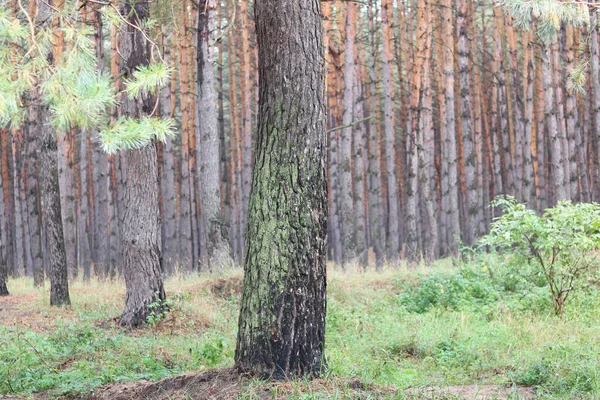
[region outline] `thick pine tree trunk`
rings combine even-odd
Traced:
[[[216,105],[217,101],[213,62],[213,54],[212,43],[214,39],[216,0],[208,0],[200,3],[198,18],[197,45],[197,91],[199,98],[197,103],[198,129],[197,151],[198,155],[198,172],[200,183],[200,197],[202,212],[203,231],[206,238],[206,251],[203,260],[210,269],[223,267],[228,264],[229,250],[224,234],[224,217],[221,206],[220,167],[220,158],[221,154]]]
[[[318,0],[257,0],[255,6],[259,55],[259,116],[256,161],[249,209],[246,264],[235,361],[239,368],[263,377],[286,378],[318,375],[322,372],[325,323],[327,200],[326,163],[326,118],[323,51],[320,5]]]
[[[121,324],[127,326],[138,326],[143,324],[152,310],[151,305],[162,302],[165,298],[162,278],[160,220],[158,196],[159,194],[156,143],[152,143],[141,149],[122,152],[124,175],[124,191],[122,223],[120,224],[121,242],[121,257],[123,272],[126,284],[126,305],[120,320]],[[150,45],[140,31],[150,14],[149,1],[129,0],[120,5],[122,15],[128,16],[128,24],[122,26],[119,48],[123,58],[121,69],[125,77],[131,76],[138,66],[147,65],[150,61]],[[133,117],[139,117],[151,114],[153,106],[149,95],[134,100],[124,99],[123,112]]]

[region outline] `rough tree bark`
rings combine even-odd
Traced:
[[[5,240],[6,233],[4,221],[5,212],[4,191],[4,181],[2,176],[0,176],[0,221],[3,225],[0,225],[0,296],[5,296],[9,295],[9,294],[6,282],[7,282],[7,262],[6,251],[8,244]],[[3,153],[2,156],[4,156],[4,150],[1,146],[5,143],[0,142],[0,149]]]
[[[63,306],[70,305],[70,300],[68,286],[68,277],[66,253],[61,212],[59,185],[58,152],[55,129],[51,126],[48,118],[50,110],[44,107],[40,107],[41,138],[40,145],[40,162],[42,197],[47,244],[48,258],[47,273],[50,280],[51,288],[50,304],[54,306]]]
[[[326,118],[323,51],[320,5],[318,0],[256,0],[255,8],[259,55],[259,116],[256,159],[249,210],[246,263],[235,361],[239,368],[263,377],[288,378],[294,376],[314,376],[322,372],[325,323],[327,200],[326,163]]]
[[[591,26],[590,37],[591,35],[590,64],[592,77],[591,82],[593,94],[592,101],[592,114],[593,126],[595,130],[594,134],[596,138],[597,146],[597,154],[592,155],[600,158],[600,48],[598,34],[598,17],[597,13],[593,13]],[[600,179],[600,171],[597,171],[598,176]],[[600,190],[597,189],[599,193],[600,196]]]
[[[417,262],[422,255],[418,242],[418,223],[417,206],[419,195],[419,152],[422,148],[422,139],[421,122],[422,112],[421,107],[423,96],[423,81],[424,67],[428,64],[427,60],[429,56],[431,42],[428,29],[429,15],[429,1],[420,1],[417,7],[417,31],[416,46],[410,83],[410,90],[412,94],[410,104],[410,129],[407,139],[407,163],[408,167],[406,221],[406,233],[407,255],[410,262]],[[424,185],[429,186],[428,180]]]
[[[30,106],[29,123],[24,131],[27,139],[26,147],[28,174],[26,182],[26,202],[22,203],[16,200],[16,204],[21,204],[25,215],[24,220],[24,227],[26,228],[22,233],[23,237],[19,238],[29,245],[29,251],[27,252],[25,247],[26,270],[27,274],[33,274],[34,282],[34,287],[40,287],[44,281],[44,266],[42,250],[40,190],[38,179],[38,166],[39,158],[38,150],[39,120],[39,108],[35,106]],[[34,88],[33,99],[37,98],[37,92]],[[28,230],[28,236],[24,233]]]
[[[175,270],[178,257],[177,222],[177,194],[175,178],[176,176],[176,171],[173,140],[169,139],[162,145],[161,186],[163,210],[162,237],[163,245],[162,251],[163,257],[163,267],[166,274],[172,274]],[[162,115],[165,117],[173,117],[172,101],[175,96],[171,86],[176,83],[176,77],[174,71],[172,78],[171,84],[164,87],[162,93]],[[165,62],[172,62],[173,57],[172,50],[172,36],[167,34],[164,39],[164,56]]]
[[[562,149],[562,141],[559,133],[555,102],[554,80],[552,74],[552,67],[550,57],[550,45],[547,43],[542,43],[542,80],[544,89],[545,99],[544,111],[548,136],[551,144],[551,162],[554,174],[554,182],[556,189],[556,201],[568,199],[567,189],[565,185],[565,172],[563,164]]]
[[[369,92],[369,103],[368,108],[372,118],[369,122],[368,127],[368,184],[370,235],[370,240],[374,250],[376,259],[376,267],[379,271],[383,266],[385,249],[385,228],[383,207],[381,173],[380,150],[380,133],[377,115],[379,108],[379,94],[377,88],[377,46],[378,40],[376,33],[377,4],[376,0],[369,0],[369,7],[368,23],[369,27],[369,52],[368,56]]]
[[[126,284],[126,305],[120,320],[121,324],[127,326],[138,326],[146,322],[148,316],[152,311],[151,305],[162,302],[165,298],[162,278],[160,221],[158,197],[159,193],[156,143],[152,143],[141,149],[125,151],[122,155],[124,174],[124,199],[122,221],[120,225],[121,243],[121,256],[123,272]],[[125,77],[130,76],[138,66],[147,65],[150,61],[150,47],[141,30],[150,14],[149,0],[129,0],[120,4],[121,15],[127,16],[128,23],[122,26],[119,48],[123,58],[121,72]],[[132,100],[126,98],[123,102],[123,112],[134,118],[151,114],[153,107],[150,97],[148,95]]]
[[[466,223],[465,241],[467,245],[471,245],[477,240],[480,233],[478,232],[479,220],[481,217],[481,210],[478,200],[478,186],[476,172],[476,159],[475,132],[473,122],[470,79],[473,72],[470,65],[470,61],[471,53],[468,26],[468,0],[460,0],[457,17],[458,33],[458,59],[460,79],[461,117],[461,121],[465,167],[465,174],[467,194],[467,198],[462,200],[467,203],[467,214],[464,219]]]
[[[241,89],[241,113],[242,119],[240,143],[242,164],[240,165],[241,171],[241,177],[240,184],[241,188],[240,207],[240,241],[241,253],[245,255],[245,234],[247,229],[248,205],[251,187],[252,171],[252,104],[251,100],[252,96],[251,65],[250,58],[251,54],[249,38],[250,32],[250,21],[248,17],[248,6],[249,0],[241,0],[240,14],[241,20],[241,49],[242,51],[240,59],[242,72],[240,77]]]
[[[198,157],[198,172],[200,183],[200,198],[201,202],[203,231],[206,236],[206,251],[203,255],[203,260],[209,268],[221,268],[228,264],[229,250],[224,234],[224,218],[221,206],[220,175],[219,169],[221,156],[216,104],[217,98],[213,62],[213,49],[211,48],[215,29],[215,16],[216,0],[208,0],[200,3],[200,9],[198,15],[197,48],[197,92],[199,96],[197,103],[198,129],[197,151]]]
[[[48,259],[47,270],[51,285],[50,302],[51,306],[65,306],[70,305],[70,300],[68,286],[68,276],[65,244],[61,208],[59,185],[59,175],[57,137],[57,133],[51,124],[50,117],[50,108],[46,105],[38,105],[39,129],[35,134],[39,135],[40,178],[42,191],[43,219],[46,235],[46,247]],[[37,6],[38,10],[37,19],[42,26],[52,23],[52,2],[38,1]],[[55,55],[48,54],[49,63],[59,62],[58,56],[61,54],[55,50]]]
[[[444,166],[443,175],[444,189],[442,194],[447,227],[447,244],[446,254],[458,255],[458,241],[460,234],[460,227],[458,205],[458,181],[456,135],[455,85],[454,62],[454,45],[452,5],[450,0],[441,0],[442,27],[444,78],[444,99],[446,112],[443,122],[444,136],[443,150]]]
[[[398,188],[395,165],[395,135],[393,97],[393,85],[391,65],[393,61],[392,50],[392,39],[393,33],[391,25],[391,21],[393,18],[393,9],[391,0],[381,0],[381,22],[383,39],[382,54],[382,71],[384,106],[384,141],[387,191],[388,219],[387,237],[388,241],[388,259],[394,261],[399,257],[400,243],[398,202]]]
[[[524,135],[523,162],[524,166],[522,187],[523,201],[531,207],[536,207],[535,196],[533,159],[532,158],[532,140],[534,112],[534,58],[532,35],[531,31],[524,31],[522,34],[523,48],[523,63],[524,103],[523,123]]]
[[[342,123],[345,128],[340,130],[340,148],[338,164],[340,179],[340,210],[341,220],[342,262],[345,264],[357,257],[356,250],[355,213],[354,207],[352,163],[353,156],[352,151],[352,139],[354,128],[352,124],[354,117],[354,88],[356,77],[355,39],[357,6],[355,2],[346,2],[346,8],[344,66],[343,116]]]
[[[194,201],[193,190],[193,171],[190,170],[190,160],[191,156],[189,152],[190,144],[190,138],[193,134],[192,127],[189,126],[189,117],[191,104],[189,87],[190,69],[186,46],[187,41],[188,13],[187,1],[181,1],[180,16],[181,20],[178,38],[178,56],[180,83],[180,95],[182,130],[181,153],[181,167],[179,179],[180,181],[180,198],[179,202],[180,206],[179,225],[179,262],[183,271],[190,272],[196,269],[194,257],[193,230]]]
[[[365,212],[366,208],[365,203],[365,154],[366,132],[365,122],[354,125],[353,133],[353,157],[354,163],[353,184],[353,194],[355,221],[355,253],[358,261],[363,268],[368,267],[368,255],[366,226],[367,224]],[[354,89],[354,115],[356,120],[362,120],[366,118],[365,111],[365,101],[362,86],[360,82],[363,74],[357,73],[358,81],[355,82]],[[360,66],[364,65],[364,60],[360,60]]]

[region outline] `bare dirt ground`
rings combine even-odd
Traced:
[[[418,388],[410,389],[405,393],[411,398],[426,400],[462,399],[485,400],[504,400],[517,398],[527,400],[536,398],[536,389],[532,387],[517,387],[497,385],[465,385],[463,386],[435,387]]]
[[[254,380],[250,377],[239,373],[234,369],[222,369],[195,373],[188,373],[154,382],[144,380],[126,383],[113,384],[98,388],[91,394],[73,397],[63,397],[64,400],[232,400],[240,398],[261,400],[297,398],[300,394],[307,398],[312,394],[317,394],[319,399],[331,397],[350,399],[403,398],[426,400],[443,400],[458,399],[481,400],[536,399],[536,388],[493,385],[473,385],[442,387],[426,387],[409,389],[403,393],[392,387],[379,387],[371,385],[366,386],[355,380],[327,379],[318,379],[308,382],[266,382]],[[42,393],[32,396],[36,400],[50,399],[48,394]],[[24,398],[4,396],[0,395],[0,400],[24,400]]]
[[[20,293],[14,294],[6,297],[0,297],[0,321],[5,327],[21,328],[40,333],[46,333],[54,331],[59,321],[73,321],[77,319],[75,312],[69,308],[58,308],[42,307],[44,300],[41,293],[21,294]]]

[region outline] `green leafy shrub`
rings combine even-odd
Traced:
[[[463,267],[456,274],[441,274],[422,275],[418,286],[403,284],[404,291],[400,296],[400,302],[411,312],[424,313],[432,308],[439,307],[454,310],[467,310],[476,309],[484,305],[488,305],[497,301],[498,291],[494,282],[485,271],[467,267]]]
[[[578,204],[563,201],[553,208],[547,209],[542,216],[538,216],[534,211],[519,203],[512,197],[502,197],[493,202],[491,206],[500,206],[505,213],[492,223],[490,233],[479,241],[479,246],[482,250],[487,248],[507,256],[514,274],[527,278],[531,282],[540,281],[547,286],[550,292],[555,313],[560,316],[563,312],[565,304],[576,287],[582,283],[582,278],[590,275],[597,267],[600,248],[600,205],[594,203]]]
[[[546,362],[532,364],[524,368],[519,369],[509,374],[509,378],[516,384],[526,386],[532,386],[543,385],[552,379],[552,369]]]

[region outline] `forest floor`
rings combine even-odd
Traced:
[[[600,398],[600,290],[593,280],[576,292],[562,319],[553,315],[546,289],[507,281],[497,260],[478,260],[458,267],[442,261],[430,269],[387,268],[383,272],[341,271],[329,268],[326,357],[329,372],[320,380],[271,383],[242,376],[232,369],[242,272],[236,271],[209,276],[172,278],[165,282],[171,313],[152,317],[146,329],[126,330],[116,325],[125,294],[123,281],[92,282],[89,286],[78,280],[71,285],[72,308],[54,309],[48,306],[48,288],[35,289],[27,279],[9,280],[10,297],[0,299],[0,399],[45,398],[120,400],[124,399],[383,399],[410,398],[421,399],[488,398],[492,399],[543,398]]]

